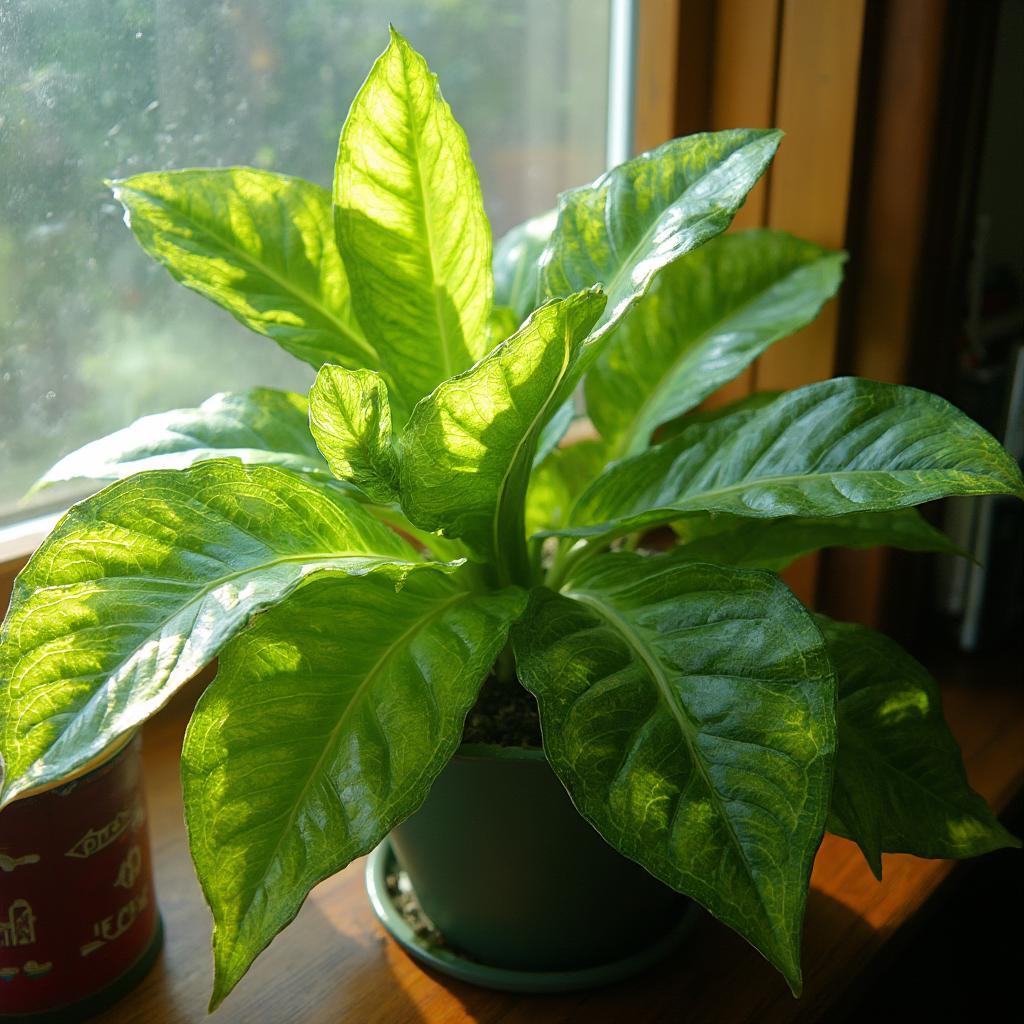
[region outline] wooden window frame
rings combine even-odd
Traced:
[[[713,404],[724,404],[757,390],[786,390],[843,372],[893,382],[908,382],[921,304],[920,287],[936,167],[936,135],[949,42],[948,25],[957,9],[945,0],[677,0],[675,18],[678,36],[674,134],[734,127],[780,127],[788,133],[772,167],[735,218],[734,229],[769,227],[788,231],[827,247],[848,249],[852,257],[844,287],[813,324],[769,349],[752,367],[713,396]],[[886,550],[830,551],[802,559],[783,575],[802,600],[841,617],[879,626],[891,610],[891,556]]]

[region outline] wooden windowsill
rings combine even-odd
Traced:
[[[805,993],[794,1001],[779,975],[739,938],[706,915],[685,947],[662,966],[631,982],[596,991],[553,997],[529,997],[486,991],[421,969],[388,938],[372,914],[364,892],[361,860],[315,889],[294,923],[273,943],[212,1019],[215,1024],[281,1021],[330,1024],[496,1022],[596,1024],[627,1020],[649,1022],[685,1019],[763,1022],[813,1020],[847,996],[853,983],[890,947],[953,870],[955,863],[886,855],[883,883],[875,882],[857,849],[848,842],[828,835],[815,863],[804,941]],[[166,948],[142,985],[99,1019],[107,1024],[192,1024],[203,1020],[211,983],[209,919],[189,859],[183,825],[177,757],[184,727],[197,688],[191,688],[145,728],[145,759],[158,895],[166,927]],[[954,656],[936,670],[942,680],[946,712],[963,749],[970,782],[1001,811],[1020,790],[1024,781],[1024,689],[1015,678],[1019,657],[972,661]],[[993,907],[991,927],[1012,926],[1013,907]]]

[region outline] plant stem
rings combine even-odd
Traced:
[[[559,547],[545,578],[544,583],[548,588],[557,592],[570,577],[572,572],[585,560],[602,550],[606,546],[607,540],[602,539],[596,542],[584,541],[578,541],[571,547]]]
[[[516,682],[515,662],[511,642],[505,644],[494,665],[494,676],[502,685],[509,686]]]

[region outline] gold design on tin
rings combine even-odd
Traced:
[[[117,913],[109,915],[93,925],[94,940],[80,946],[80,956],[86,957],[107,943],[114,941],[127,931],[149,904],[148,886],[144,886],[138,894],[121,906]]]
[[[98,829],[89,829],[65,854],[69,857],[85,859],[107,847],[131,828],[135,830],[143,823],[145,815],[142,804],[138,803],[133,808],[121,810],[111,821]]]
[[[24,964],[22,969],[28,978],[34,978],[41,977],[48,973],[52,969],[53,965],[51,961],[40,963],[34,960],[29,960]]]
[[[121,887],[129,890],[134,884],[142,870],[142,860],[140,847],[136,844],[129,849],[121,863],[113,887]]]
[[[31,865],[39,862],[40,858],[39,854],[30,853],[17,857],[2,853],[0,853],[0,870],[9,873],[13,872],[17,867]]]
[[[13,901],[9,908],[7,918],[0,917],[0,948],[6,948],[30,945],[36,942],[35,923],[36,919],[31,907],[25,899],[20,898]]]

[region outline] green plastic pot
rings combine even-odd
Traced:
[[[627,963],[636,971],[649,963],[644,951],[663,956],[675,943],[665,941],[676,933],[693,905],[634,863],[613,850],[577,812],[540,750],[464,745],[438,778],[421,810],[391,832],[391,846],[410,880],[422,908],[452,948],[481,963],[507,972],[588,972],[605,965],[621,976],[615,966]]]

